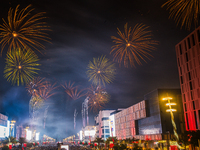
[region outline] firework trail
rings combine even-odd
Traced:
[[[76,118],[78,114],[78,113],[75,108],[74,115],[74,130],[76,127]]]
[[[46,121],[48,110],[49,106],[48,105],[45,109],[44,116],[44,126],[43,126],[45,130]]]

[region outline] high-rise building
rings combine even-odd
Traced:
[[[200,27],[196,29],[180,42],[175,46],[177,56],[177,60],[179,75],[180,84],[181,88],[182,98],[186,128],[186,130],[199,130],[200,128]]]
[[[110,121],[109,117],[112,112],[116,110],[102,110],[98,112],[100,113],[96,116],[95,116],[94,120],[95,118],[96,132],[96,137],[100,137],[104,139],[108,138],[109,136],[110,138],[110,126],[109,128]]]

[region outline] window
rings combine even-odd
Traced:
[[[198,98],[200,98],[200,92],[198,88],[197,90]]]
[[[193,47],[195,44],[194,33],[193,35],[192,33],[192,39]]]
[[[189,71],[189,67],[187,62],[186,67],[187,65],[187,71]]]
[[[197,119],[196,115],[196,111],[194,111],[195,122],[196,128],[197,130],[198,128]]]
[[[198,30],[197,29],[198,40],[200,43],[200,31]]]
[[[195,110],[195,103],[196,102],[192,101],[193,106],[193,110]]]
[[[188,131],[190,129],[189,126],[188,116],[186,112],[186,119]]]
[[[186,62],[188,62],[188,54],[186,53],[185,52]]]
[[[178,57],[178,64],[180,67],[180,62]]]
[[[181,44],[179,45],[180,55],[182,55],[182,51]]]
[[[99,125],[99,123],[96,123],[96,125]]]
[[[102,133],[104,133],[104,129],[102,129]]]
[[[191,100],[193,100],[193,94],[191,90],[190,94],[191,96]]]
[[[102,121],[105,120],[109,120],[109,117],[104,117],[103,116]]]
[[[108,136],[110,135],[105,135],[106,138],[110,137]]]
[[[105,133],[110,133],[109,129],[105,129]]]
[[[192,83],[193,82],[189,82],[190,88],[190,90],[193,90]]]
[[[185,47],[186,52],[187,50],[186,41],[184,41]]]
[[[183,79],[181,75],[180,78],[181,84],[183,84]]]
[[[185,109],[185,111],[187,111],[187,107],[185,103],[184,105]]]
[[[186,101],[185,94],[183,94],[183,97],[185,103]]]
[[[188,47],[190,50],[191,47],[190,40],[189,36],[187,39],[188,43]]]
[[[191,73],[189,71],[188,74],[189,80],[191,80]]]
[[[104,135],[101,135],[101,138],[104,138]]]
[[[182,76],[182,68],[180,66],[180,73]]]

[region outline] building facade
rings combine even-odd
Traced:
[[[182,101],[184,110],[184,114],[186,126],[186,130],[199,130],[200,128],[200,44],[200,26],[196,29],[184,39],[176,45],[175,50],[176,48],[177,62],[179,74],[179,77],[182,95]]]
[[[6,139],[4,138],[9,137],[10,133],[10,121],[8,120],[8,116],[1,114],[0,115],[0,139]]]
[[[110,126],[109,128],[110,122],[110,118],[109,120],[110,113],[114,112],[116,110],[101,110],[97,116],[95,116],[94,121],[95,119],[96,133],[96,137],[100,137],[104,139],[108,138],[109,136],[110,138]]]
[[[129,107],[128,108],[121,111],[115,114],[114,113],[115,126],[115,130],[116,136],[119,140],[123,139],[130,138],[134,137],[136,134],[135,121],[139,119],[147,117],[146,116],[146,106],[145,101],[141,101],[141,102]]]
[[[85,126],[87,127],[83,127],[79,134],[79,140],[81,141],[85,141],[89,143],[90,141],[94,141],[95,139],[96,130],[96,126]]]
[[[25,128],[21,125],[17,126],[16,127],[16,140],[19,140],[21,138],[19,137],[26,138],[26,132]]]
[[[119,139],[134,138],[142,140],[166,140],[169,133],[173,136],[173,128],[170,113],[166,112],[167,107],[168,108],[165,104],[166,102],[161,100],[163,97],[170,96],[173,98],[172,102],[174,102],[179,104],[173,107],[178,111],[174,112],[174,120],[176,124],[178,134],[183,133],[185,128],[184,123],[183,110],[182,105],[181,94],[181,90],[179,89],[157,89],[149,93],[144,96],[144,100],[123,110],[122,111],[115,114],[114,113],[115,119],[115,127],[116,137]]]

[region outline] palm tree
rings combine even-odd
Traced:
[[[105,142],[104,141],[102,138],[98,138],[98,137],[93,141],[98,143],[98,149],[100,149],[100,144]]]
[[[195,149],[196,146],[198,146],[198,140],[200,140],[200,130],[196,130],[198,131],[186,131],[186,133],[189,138],[189,140],[188,140],[192,147],[192,149]]]
[[[107,144],[105,145],[109,147],[109,144],[112,140],[114,145],[118,142],[116,141],[118,141],[116,137],[108,137],[105,142]]]

